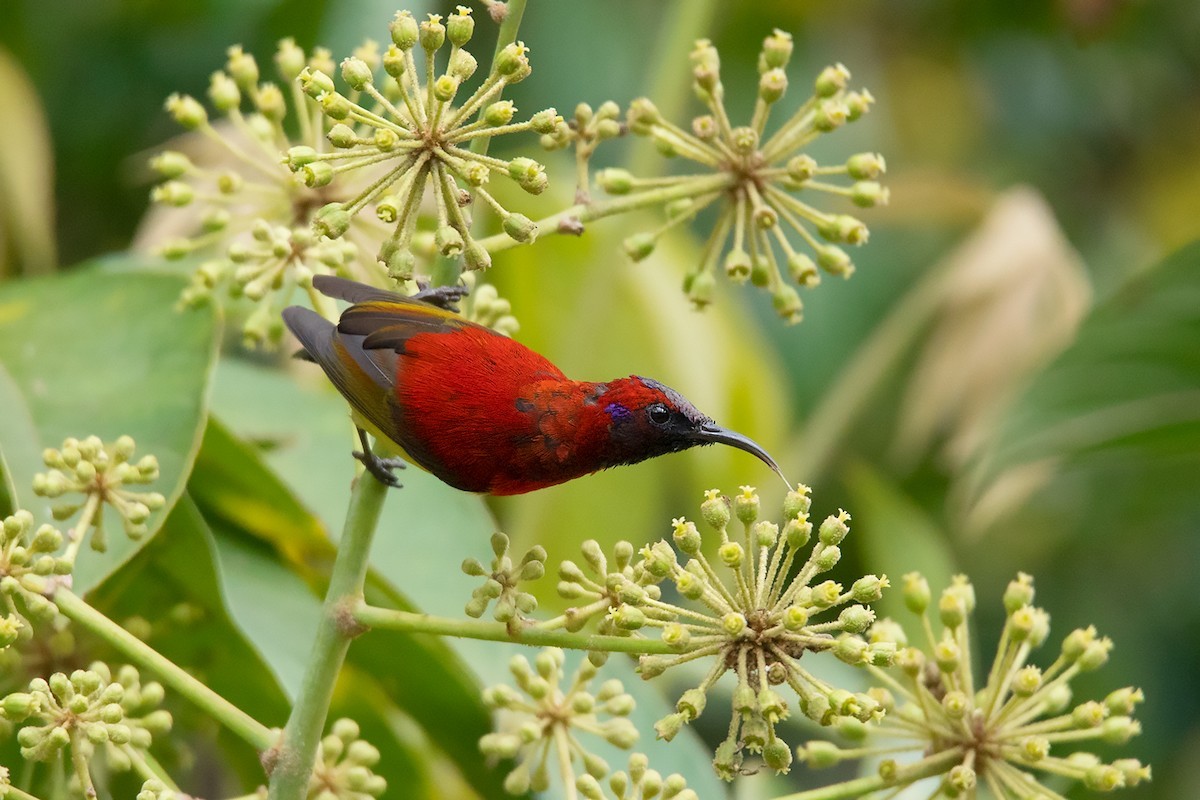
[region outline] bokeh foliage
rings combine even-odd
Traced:
[[[1142,684],[1148,698],[1132,754],[1154,765],[1156,780],[1125,797],[1200,796],[1200,597],[1194,584],[1200,549],[1200,250],[1185,245],[1200,236],[1200,57],[1200,10],[1189,0],[939,4],[775,2],[724,4],[701,31],[721,47],[727,86],[752,85],[756,48],[773,26],[796,35],[795,82],[842,60],[880,101],[870,118],[823,147],[885,152],[893,204],[865,215],[873,234],[853,277],[806,296],[806,322],[783,330],[764,297],[728,291],[703,316],[691,313],[677,283],[697,254],[697,240],[679,235],[644,263],[629,265],[618,243],[647,220],[602,220],[582,238],[551,238],[497,255],[491,276],[523,324],[518,337],[582,379],[647,373],[681,389],[709,414],[766,444],[792,478],[813,484],[821,516],[843,505],[855,514],[857,546],[845,574],[923,569],[938,586],[954,570],[971,572],[981,595],[995,596],[1017,568],[1033,573],[1057,629],[1095,623],[1118,644],[1104,680]],[[345,53],[365,35],[379,36],[395,2],[77,2],[53,16],[32,0],[7,0],[1,29],[0,274],[14,279],[0,288],[0,507],[21,496],[40,449],[68,435],[131,433],[163,462],[163,492],[177,502],[155,538],[84,573],[94,601],[117,618],[145,616],[157,645],[269,724],[281,724],[301,667],[348,491],[350,438],[336,400],[309,371],[228,358],[212,378],[214,318],[170,311],[176,278],[72,265],[129,246],[146,205],[145,151],[177,133],[160,106],[170,91],[199,93],[235,41],[264,60],[284,34]],[[453,568],[464,555],[482,556],[495,523],[513,536],[517,550],[540,542],[554,561],[575,556],[580,540],[655,539],[709,487],[758,482],[773,503],[771,475],[743,454],[707,449],[615,471],[488,507],[409,470],[406,489],[390,498],[375,555],[372,592],[436,612],[456,613],[471,587]],[[471,670],[490,681],[486,646],[452,647],[377,633],[356,644],[335,712],[355,716],[388,765],[387,779],[419,796],[446,796],[465,787],[491,797],[500,779],[475,758],[473,738],[487,726]],[[692,2],[535,3],[521,28],[536,71],[511,94],[523,109],[628,100],[655,87],[680,108],[694,110],[684,61],[661,63],[654,57],[704,10]],[[257,765],[223,740],[181,741],[199,775],[219,761],[232,765],[223,785],[196,784],[198,793],[217,794],[254,779]],[[680,756],[679,743],[659,752],[706,797],[707,760]],[[570,202],[570,164],[551,160],[545,212]],[[656,158],[644,141],[601,147],[597,166]],[[98,406],[40,400],[43,372]],[[35,282],[15,280],[54,261],[74,274]],[[981,605],[980,637],[992,639],[1003,620]],[[783,783],[752,778],[742,796],[767,796]],[[746,115],[752,97],[729,101]]]

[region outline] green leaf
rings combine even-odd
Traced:
[[[95,434],[108,442],[125,433],[135,438],[139,455],[154,454],[160,462],[161,478],[149,488],[167,496],[167,510],[181,494],[200,442],[207,405],[208,386],[217,343],[215,319],[211,311],[178,313],[173,309],[184,280],[175,276],[149,274],[107,275],[87,268],[62,276],[0,285],[0,362],[21,395],[35,429],[13,435],[2,426],[0,444],[19,503],[41,517],[48,515],[49,505],[28,492],[44,447],[59,446],[64,438]],[[74,577],[77,592],[90,591],[139,550],[161,525],[166,512],[152,514],[149,534],[136,543],[121,535],[117,515],[108,508],[106,524],[114,531],[105,554],[83,548]]]
[[[189,491],[201,507],[210,523],[220,522],[269,543],[307,578],[328,572],[336,553],[324,527],[281,480],[262,461],[260,453],[252,446],[238,439],[217,418],[210,416],[189,484]]]

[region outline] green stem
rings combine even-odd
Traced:
[[[272,800],[300,800],[305,797],[336,682],[352,638],[360,632],[345,612],[361,600],[368,564],[369,550],[388,488],[365,472],[356,480],[351,496],[347,516],[330,580],[312,652],[298,696],[279,743],[273,754],[268,797]]]
[[[51,598],[61,612],[75,623],[99,637],[139,667],[149,670],[167,687],[190,701],[242,739],[260,751],[268,749],[274,743],[275,737],[271,730],[254,719],[152,648],[128,632],[66,588],[58,587]]]
[[[962,759],[962,752],[957,749],[951,749],[928,757],[908,767],[901,767],[892,781],[885,781],[880,775],[873,775],[853,780],[838,783],[815,789],[778,797],[776,800],[843,800],[860,797],[883,788],[907,785],[942,772]]]
[[[85,800],[93,800],[97,795],[90,773],[89,764],[83,750],[82,734],[77,726],[71,730],[71,748],[72,763]]]
[[[415,633],[422,633],[494,641],[504,641],[536,646],[555,646],[569,649],[644,654],[672,654],[676,652],[665,643],[658,640],[581,633],[532,627],[522,628],[511,633],[504,623],[445,618],[360,604],[353,611],[353,618],[358,622],[369,627]]]

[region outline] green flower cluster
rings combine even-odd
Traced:
[[[837,797],[867,796],[884,788],[896,792],[923,779],[938,777],[927,797],[975,796],[976,786],[985,786],[996,800],[1064,797],[1040,780],[1080,782],[1093,791],[1108,791],[1150,780],[1150,768],[1129,757],[1107,762],[1079,746],[1093,741],[1122,746],[1141,730],[1132,714],[1142,699],[1141,691],[1131,687],[1114,690],[1102,700],[1075,701],[1070,683],[1078,676],[1100,669],[1106,662],[1113,643],[1090,627],[1076,630],[1065,638],[1057,656],[1045,669],[1029,663],[1030,655],[1049,639],[1049,614],[1033,605],[1033,580],[1023,573],[1010,583],[1002,597],[1007,619],[987,675],[977,677],[972,670],[970,619],[976,605],[974,589],[964,576],[957,576],[934,605],[929,584],[916,572],[904,577],[903,598],[920,623],[912,644],[903,627],[886,619],[872,626],[869,637],[897,648],[895,661],[899,675],[871,668],[881,687],[875,690],[888,714],[883,724],[868,730],[845,730],[855,742],[850,748],[819,740],[798,749],[798,756],[812,767],[827,767],[849,759],[882,757],[876,775],[846,785],[856,790]],[[930,613],[940,621],[940,631],[935,632]],[[793,800],[803,800],[811,793],[800,793]]]
[[[17,735],[22,758],[45,762],[68,747],[77,767],[90,760],[98,749],[102,749],[109,767],[122,771],[128,770],[141,751],[148,749],[154,737],[167,733],[173,724],[170,713],[157,707],[165,697],[163,687],[155,682],[142,684],[136,668],[127,665],[118,670],[115,681],[106,664],[96,663],[86,670],[54,674],[47,680],[38,677],[29,683],[28,691],[11,693],[0,700],[0,713],[5,719],[23,725]]]
[[[515,656],[509,665],[519,691],[503,683],[484,690],[483,701],[491,708],[501,712],[500,731],[485,735],[480,741],[480,750],[491,758],[516,759],[517,763],[504,779],[505,790],[513,794],[543,791],[549,786],[551,769],[557,769],[565,787],[570,790],[576,787],[576,759],[581,763],[583,773],[598,782],[608,774],[610,768],[603,759],[589,752],[578,739],[578,733],[592,734],[619,748],[630,749],[638,738],[638,731],[628,717],[636,705],[619,680],[611,679],[604,682],[594,691],[589,688],[598,668],[585,658],[577,669],[568,684],[564,685],[564,652],[557,648],[544,648],[531,665],[523,656]]]
[[[697,268],[686,276],[683,289],[698,308],[712,303],[718,264],[734,283],[750,282],[771,292],[776,311],[789,323],[802,319],[802,302],[796,289],[784,278],[784,271],[798,286],[811,287],[819,283],[820,271],[847,277],[854,268],[843,246],[865,244],[869,233],[863,221],[845,214],[827,212],[800,198],[820,193],[842,197],[863,208],[887,203],[888,193],[876,180],[885,170],[884,158],[874,153],[858,153],[842,164],[822,166],[803,150],[818,138],[862,117],[874,102],[869,92],[849,90],[850,73],[840,64],[827,68],[816,78],[813,93],[768,137],[766,129],[770,113],[789,88],[785,71],[794,49],[790,35],[778,30],[765,39],[758,63],[759,78],[754,113],[748,125],[734,126],[727,113],[718,52],[708,40],[699,40],[691,54],[694,90],[709,112],[693,119],[689,130],[666,120],[648,98],[633,101],[626,117],[631,133],[651,139],[663,156],[687,158],[708,172],[641,179],[620,168],[601,171],[598,183],[610,194],[652,197],[665,208],[668,221],[657,229],[629,237],[624,250],[636,261],[650,255],[663,233],[695,218],[704,209],[719,204],[716,223]],[[849,177],[849,186],[827,181],[827,177]],[[802,246],[797,248],[790,235],[798,236]]]
[[[508,555],[509,539],[505,534],[497,532],[490,538],[494,555],[489,570],[475,558],[464,559],[462,571],[469,576],[486,578],[484,583],[473,591],[471,600],[466,607],[466,612],[469,616],[477,618],[482,616],[490,605],[495,602],[493,615],[496,620],[508,624],[515,624],[537,608],[536,598],[531,594],[520,590],[519,583],[536,581],[545,574],[546,551],[540,546],[535,546],[526,552],[516,565]]]
[[[314,191],[330,185],[340,176],[368,169],[374,177],[354,196],[325,204],[315,215],[315,231],[331,238],[342,237],[369,204],[377,217],[393,229],[376,256],[395,280],[411,279],[417,266],[413,242],[419,213],[428,189],[436,219],[433,235],[437,255],[462,259],[469,270],[485,269],[491,265],[490,253],[473,237],[469,209],[479,200],[499,218],[506,233],[517,242],[530,242],[537,234],[536,226],[524,215],[508,211],[485,187],[493,175],[508,178],[530,194],[540,194],[548,184],[543,165],[523,156],[506,161],[486,154],[484,145],[494,137],[523,131],[552,136],[566,125],[554,109],[543,110],[522,121],[515,121],[516,107],[500,97],[505,88],[523,80],[532,72],[523,43],[510,44],[499,53],[489,73],[471,94],[459,91],[476,74],[477,61],[466,48],[475,30],[469,8],[461,7],[444,22],[435,13],[419,24],[408,11],[399,11],[390,26],[392,45],[374,61],[352,56],[342,62],[340,72],[347,90],[338,90],[328,70],[305,68],[298,77],[303,91],[318,104],[330,127],[326,136],[332,151],[305,145],[289,148],[285,163]],[[438,54],[448,42],[450,51],[439,75]],[[413,53],[419,48],[424,54],[423,68],[419,68]]]
[[[0,523],[0,592],[6,612],[0,619],[0,649],[6,648],[21,638],[30,636],[31,628],[28,617],[43,619],[53,618],[57,613],[53,603],[43,595],[47,580],[55,576],[70,575],[74,562],[58,554],[64,540],[62,533],[47,523],[34,530],[34,517],[28,511],[19,510]]]
[[[80,518],[68,534],[68,545],[64,558],[72,564],[85,533],[94,528],[90,543],[93,550],[106,550],[103,506],[111,506],[121,518],[126,535],[136,540],[147,533],[147,521],[152,511],[162,508],[166,500],[160,493],[135,491],[125,487],[150,483],[158,479],[159,469],[156,457],[148,455],[134,461],[135,441],[129,436],[121,436],[113,443],[106,445],[95,435],[82,440],[67,438],[60,449],[46,448],[42,459],[51,471],[35,475],[33,489],[36,495],[54,499],[73,494],[82,494],[84,498],[63,501],[53,508],[55,519],[66,520],[82,510]]]
[[[741,771],[745,752],[759,753],[769,768],[786,773],[792,761],[791,748],[781,739],[777,725],[791,714],[791,706],[777,688],[787,684],[797,695],[801,712],[824,726],[849,718],[863,723],[882,717],[880,702],[872,696],[836,688],[801,666],[800,659],[807,652],[829,651],[851,665],[890,665],[897,651],[893,643],[867,641],[863,636],[876,619],[868,604],[878,599],[888,584],[886,577],[864,576],[848,588],[833,580],[813,581],[838,563],[849,516],[843,512],[825,519],[809,551],[813,528],[808,518],[810,503],[807,486],[789,492],[784,502],[784,526],[760,518],[760,501],[753,487],[746,486],[731,500],[710,489],[701,507],[701,517],[714,534],[715,564],[705,553],[705,539],[694,524],[682,518],[674,520],[674,548],[664,540],[641,550],[639,562],[631,563],[632,547],[620,543],[614,570],[598,556],[598,547],[584,547],[590,564],[604,578],[595,581],[567,561],[560,571],[560,594],[591,601],[568,612],[568,619],[577,626],[602,613],[608,630],[637,636],[653,628],[676,655],[642,655],[638,669],[647,680],[682,664],[708,659],[712,662],[700,684],[681,695],[675,712],[656,723],[657,735],[668,740],[704,712],[709,693],[724,674],[733,673],[735,680],[728,734],[715,753],[714,768],[728,781]],[[670,581],[685,603],[663,601],[660,583]],[[730,533],[730,524],[740,527],[740,535]]]
[[[298,288],[308,293],[315,305],[319,296],[311,288],[311,275],[335,273],[383,287],[383,275],[358,255],[387,233],[379,222],[364,218],[344,237],[334,242],[311,231],[314,212],[327,203],[352,196],[372,179],[366,171],[314,189],[294,176],[281,157],[292,145],[324,150],[328,126],[313,101],[302,93],[296,79],[303,69],[331,71],[335,68],[330,52],[320,47],[307,54],[291,38],[280,41],[274,60],[278,82],[264,80],[255,58],[236,46],[229,49],[225,69],[213,73],[208,94],[211,106],[223,119],[214,124],[201,101],[186,95],[171,95],[165,108],[183,128],[198,135],[180,143],[180,149],[162,152],[151,160],[152,169],[163,180],[152,190],[152,199],[162,207],[178,210],[158,251],[171,260],[194,255],[207,256],[195,271],[180,301],[186,306],[208,302],[218,289],[256,304],[242,329],[248,344],[272,343],[283,335],[278,313]],[[356,57],[378,63],[378,46],[369,41],[356,52]]]

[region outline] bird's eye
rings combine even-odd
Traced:
[[[671,416],[670,412],[664,404],[660,403],[655,403],[648,408],[648,417],[652,424],[659,425],[664,425],[669,421]]]

